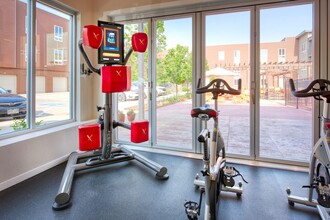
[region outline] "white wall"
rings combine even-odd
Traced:
[[[53,129],[27,134],[21,137],[10,138],[5,140],[0,140],[0,191],[28,178],[29,178],[54,166],[66,160],[69,153],[77,149],[78,139],[73,137],[77,137],[77,122],[76,125],[61,127],[58,128],[62,130]],[[49,131],[51,133],[44,134]]]

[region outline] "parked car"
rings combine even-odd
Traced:
[[[118,101],[123,102],[121,101],[136,100],[139,98],[139,86],[138,82],[132,82],[131,86],[131,90],[129,91],[122,92],[118,94]],[[161,86],[157,86],[156,89],[156,95],[158,96],[165,95],[166,91],[166,88]],[[146,85],[144,83],[144,94],[146,98],[148,90]]]
[[[166,92],[166,88],[162,86],[156,86],[156,95],[158,96],[165,95]]]
[[[118,93],[118,100],[119,102],[131,100],[137,100],[139,97],[139,90],[138,83],[136,82],[132,82],[130,91],[126,91],[124,92]]]
[[[158,96],[165,95],[166,91],[166,88],[163,86],[156,86],[156,95]],[[147,84],[147,83],[142,84],[144,85],[144,89],[145,95],[145,97],[148,91]],[[132,82],[132,88],[133,86],[137,88],[138,88],[138,84],[139,86],[138,82]]]
[[[124,92],[118,93],[118,101],[121,102],[129,100],[137,100],[139,95],[138,92],[139,91],[131,90],[130,91],[126,91]]]
[[[13,119],[20,118],[25,118],[26,116],[26,98],[18,95],[16,94],[11,94],[11,91],[0,87],[0,119],[15,118]]]

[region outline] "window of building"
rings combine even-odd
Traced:
[[[218,51],[218,60],[220,61],[224,61],[225,59],[225,51]]]
[[[308,79],[308,73],[307,68],[301,68],[299,71],[299,79],[302,79],[300,80],[304,79]]]
[[[40,127],[47,127],[65,123],[72,122],[74,118],[73,111],[73,81],[74,52],[73,45],[75,45],[73,27],[76,12],[64,6],[53,7],[51,3],[44,4],[40,1],[5,1],[0,9],[0,13],[8,15],[7,19],[0,22],[0,41],[5,43],[0,45],[0,88],[2,92],[0,96],[0,138]],[[36,8],[35,13],[29,14],[28,8]],[[53,65],[50,65],[49,59],[51,56]],[[11,94],[12,99],[5,99]],[[18,48],[14,51],[12,48]],[[37,20],[44,21],[42,23]]]
[[[260,54],[260,63],[263,64],[268,62],[268,50],[266,49],[261,49]]]
[[[312,38],[309,38],[307,42],[307,53],[309,60],[312,56]]]
[[[240,63],[240,51],[238,50],[234,50],[234,58],[233,62],[235,65],[239,65]]]
[[[304,41],[301,46],[301,52],[305,52],[306,50],[306,41]]]
[[[285,62],[286,60],[286,49],[284,48],[279,48],[278,51],[278,62]]]
[[[63,49],[54,49],[54,64],[57,65],[63,65],[64,56],[64,52]]]
[[[55,25],[54,26],[54,40],[56,41],[63,42],[63,27],[62,27]]]

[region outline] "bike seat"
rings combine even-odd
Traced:
[[[191,116],[194,118],[208,119],[212,118],[216,118],[218,116],[218,112],[215,110],[211,108],[207,107],[196,107],[191,110]],[[206,115],[209,118],[205,118]]]
[[[330,130],[330,122],[326,122],[325,125],[328,130]]]

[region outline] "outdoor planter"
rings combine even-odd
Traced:
[[[125,114],[121,111],[119,111],[118,114],[118,121],[120,122],[124,122],[125,120]]]
[[[127,113],[127,118],[129,122],[131,122],[135,120],[135,114],[134,110],[129,110]]]

